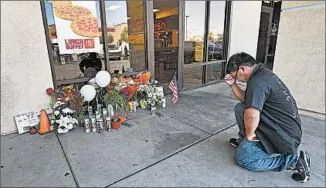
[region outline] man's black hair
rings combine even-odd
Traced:
[[[233,55],[229,58],[227,65],[227,74],[230,74],[228,73],[233,72],[238,70],[240,66],[249,66],[251,67],[258,63],[256,61],[251,55],[250,55],[244,52],[240,52]]]
[[[97,53],[93,52],[90,52],[89,57],[92,58],[97,58]]]

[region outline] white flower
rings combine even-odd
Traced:
[[[156,84],[159,82],[156,80],[153,82]]]
[[[54,113],[55,116],[59,115],[60,113],[57,109]]]
[[[69,123],[67,127],[69,130],[73,128],[73,124]]]
[[[74,123],[78,124],[78,120],[75,118],[73,118],[73,123]]]
[[[66,128],[63,128],[65,129],[60,128],[59,127],[58,132],[59,134],[66,133],[70,130]]]
[[[71,109],[67,107],[68,108],[66,108],[61,111],[67,114],[69,114],[73,113],[73,109],[72,111]]]
[[[128,83],[129,85],[133,85],[134,84],[134,80],[130,80]]]
[[[58,129],[58,133],[61,134],[64,132],[63,129],[59,128]]]

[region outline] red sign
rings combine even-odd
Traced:
[[[107,30],[107,32],[115,32],[115,28],[113,27],[108,27]]]
[[[158,23],[154,24],[154,31],[159,31],[167,29],[166,28],[166,26],[165,21],[164,23],[161,19]]]
[[[94,39],[65,39],[65,45],[66,49],[88,49],[95,48],[95,44]]]

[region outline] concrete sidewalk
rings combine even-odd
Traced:
[[[38,187],[43,186],[62,187],[77,187],[136,186],[140,187],[147,186],[258,186],[325,187],[325,121],[302,116],[303,130],[303,140],[300,148],[310,152],[312,164],[312,173],[311,180],[304,184],[297,183],[291,179],[292,172],[288,171],[280,172],[264,172],[257,173],[247,171],[235,165],[233,159],[235,150],[228,143],[228,138],[237,136],[237,128],[235,122],[233,108],[237,102],[228,86],[222,83],[180,93],[180,103],[176,105],[168,103],[167,108],[159,110],[164,117],[151,116],[149,111],[139,111],[134,114],[135,119],[128,122],[135,125],[131,128],[123,127],[117,131],[87,134],[81,129],[76,129],[66,134],[57,136],[53,133],[42,136],[25,134],[23,135],[13,134],[1,137],[1,187]]]

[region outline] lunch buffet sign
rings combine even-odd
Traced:
[[[54,17],[55,22],[56,26],[57,38],[59,49],[60,54],[88,53],[89,52],[98,52],[102,51],[99,38],[101,35],[99,28],[97,16],[96,3],[95,1],[52,1]]]

